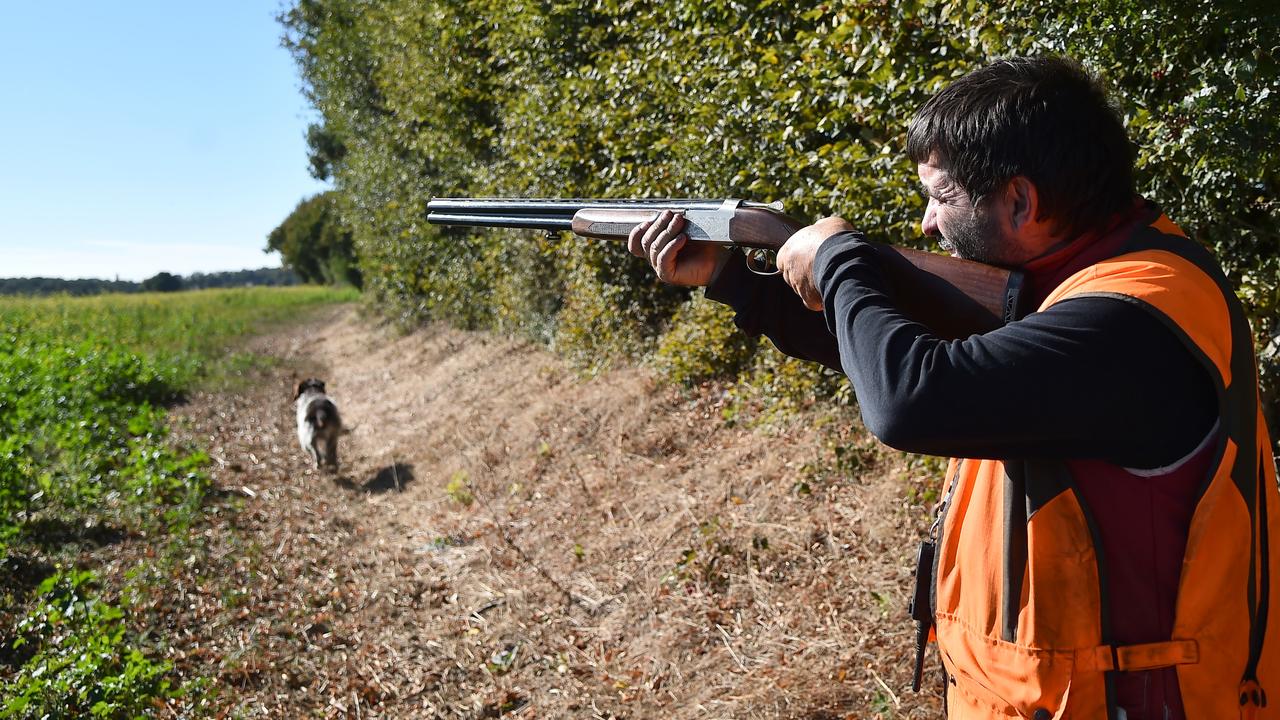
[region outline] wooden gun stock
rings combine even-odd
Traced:
[[[935,334],[945,339],[962,339],[972,334],[991,331],[1018,317],[1022,286],[1022,273],[980,263],[896,246],[873,243],[877,250],[881,268],[888,281],[890,294],[898,308],[909,318],[926,326]]]
[[[652,220],[665,209],[684,213],[689,240],[759,251],[776,251],[804,224],[784,214],[780,206],[731,200],[687,199],[623,200],[565,199],[438,198],[428,203],[428,221],[435,224],[536,229],[551,231],[569,230],[583,237],[625,240],[636,225]],[[925,325],[942,338],[953,339],[990,331],[1017,317],[1022,286],[1022,274],[989,265],[911,249],[873,243],[895,304],[910,318]]]
[[[1018,316],[1022,277],[1020,273],[990,265],[928,252],[871,242],[876,249],[880,267],[889,282],[889,291],[899,309],[911,319],[924,325],[944,339],[957,339],[993,330]],[[751,207],[738,209],[730,223],[730,236],[739,246],[776,250],[803,225],[799,221],[768,209]]]

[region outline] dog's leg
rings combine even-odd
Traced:
[[[325,442],[326,448],[325,454],[327,462],[335,473],[338,471],[339,462],[338,455],[338,434],[335,432],[328,435]]]

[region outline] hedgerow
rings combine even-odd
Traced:
[[[1263,339],[1276,331],[1280,302],[1280,161],[1278,35],[1280,12],[1274,2],[1165,3],[938,0],[895,2],[836,0],[806,7],[769,0],[498,2],[492,0],[299,0],[280,17],[326,135],[339,139],[345,155],[328,158],[374,300],[409,318],[448,318],[470,326],[523,328],[597,367],[611,356],[658,352],[683,380],[732,375],[761,379],[753,365],[682,347],[710,335],[688,325],[724,322],[719,314],[683,312],[690,292],[661,286],[622,247],[509,233],[445,230],[425,225],[425,203],[432,195],[609,196],[730,196],[781,201],[801,219],[841,213],[885,241],[924,247],[914,169],[904,155],[904,129],[913,109],[948,82],[995,56],[1052,52],[1077,58],[1107,78],[1138,146],[1140,189],[1222,258]]]

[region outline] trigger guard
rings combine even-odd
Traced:
[[[745,251],[747,268],[756,275],[769,276],[777,275],[780,271],[776,264],[776,251],[759,248],[750,248]]]

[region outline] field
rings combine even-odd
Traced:
[[[169,439],[166,408],[178,404],[198,386],[227,383],[255,361],[252,355],[227,349],[242,336],[288,321],[318,305],[352,299],[352,294],[313,289],[209,291],[172,295],[105,296],[81,299],[0,299],[0,589],[0,679],[5,717],[130,717],[172,697],[199,690],[175,686],[168,677],[170,666],[147,650],[174,640],[162,636],[138,637],[127,599],[143,576],[109,578],[112,598],[104,600],[89,554],[93,549],[133,539],[147,542],[158,570],[186,545],[184,533],[199,516],[210,486],[204,470],[209,458],[198,448],[178,445]]]
[[[622,368],[589,378],[541,348],[511,339],[432,326],[405,333],[370,325],[343,297],[322,291],[280,290],[261,293],[10,303],[0,316],[14,341],[4,367],[8,488],[0,687],[10,716],[517,718],[927,718],[941,712],[933,657],[923,694],[909,692],[912,632],[904,611],[914,544],[936,499],[936,463],[883,451],[863,433],[851,409],[811,409],[784,416],[730,400],[721,386],[685,391],[663,385],[645,368]],[[343,471],[332,477],[309,468],[293,437],[290,385],[303,376],[325,377],[351,431],[342,441]]]

